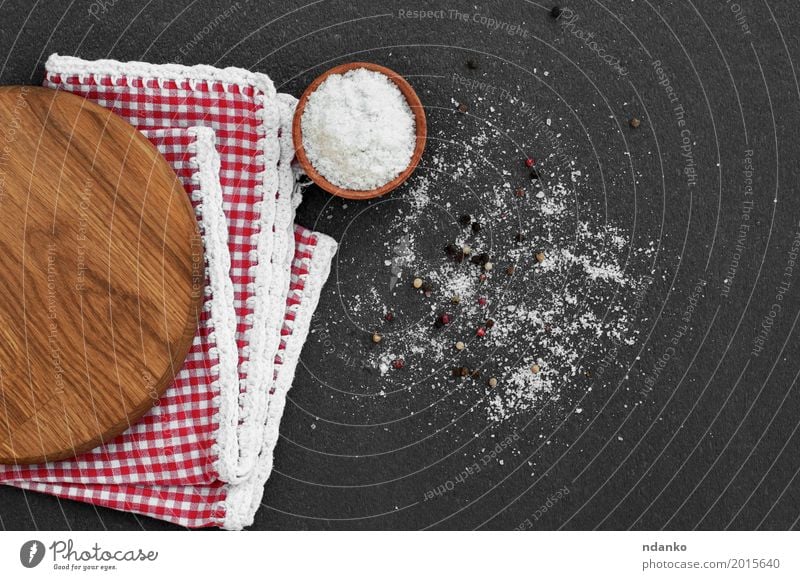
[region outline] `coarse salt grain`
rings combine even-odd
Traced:
[[[358,67],[343,74],[332,74],[309,96],[301,120],[303,146],[310,162],[319,173],[334,185],[351,190],[370,190],[386,185],[408,167],[416,144],[415,121],[414,115],[401,91],[389,77],[379,72]]]

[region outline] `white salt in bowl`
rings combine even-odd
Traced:
[[[293,120],[293,139],[297,160],[311,180],[324,190],[334,195],[348,199],[363,200],[381,196],[393,190],[406,181],[418,165],[425,147],[427,132],[426,118],[421,101],[409,83],[397,73],[380,65],[363,62],[354,62],[337,66],[327,71],[315,79],[304,92],[299,100]],[[409,164],[402,172],[389,182],[377,188],[368,190],[358,190],[346,189],[332,183],[317,171],[310,161],[304,148],[302,130],[302,117],[309,97],[330,75],[343,74],[354,69],[365,69],[381,73],[394,82],[406,100],[414,116],[415,124],[416,143]]]

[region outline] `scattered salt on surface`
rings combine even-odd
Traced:
[[[565,162],[555,153],[539,153],[537,164],[544,176],[534,184],[497,161],[512,154],[522,162],[525,155],[498,150],[497,137],[489,125],[464,137],[462,130],[432,135],[434,147],[397,201],[403,208],[381,223],[377,267],[386,269],[363,277],[366,283],[347,296],[348,310],[355,314],[389,310],[400,304],[408,310],[386,325],[379,317],[359,318],[364,328],[382,324],[386,336],[378,348],[366,341],[350,342],[355,359],[366,368],[377,369],[374,392],[390,394],[401,390],[411,403],[424,391],[423,401],[450,399],[467,404],[491,423],[530,419],[548,407],[565,405],[603,381],[604,365],[621,365],[621,353],[606,364],[609,345],[635,345],[642,319],[636,298],[646,291],[654,245],[637,247],[626,229],[596,210],[604,206],[590,167],[578,169],[574,161]],[[443,251],[447,244],[470,245],[472,255],[488,252],[495,267],[483,282],[479,277],[483,270],[467,257],[459,264]],[[434,287],[430,297],[410,285],[419,276]],[[480,378],[452,376],[455,366],[481,371]],[[438,329],[433,321],[444,311],[452,315],[453,323]],[[458,224],[464,213],[482,225],[478,231]],[[495,323],[480,339],[475,330],[489,319]],[[389,291],[377,296],[371,284],[382,285],[390,278]],[[405,360],[402,371],[392,367],[396,358]],[[468,116],[457,113],[458,124],[470,122]],[[491,376],[499,381],[494,389],[486,384]],[[518,187],[525,187],[524,197],[514,196]],[[538,251],[546,254],[543,263],[535,259]],[[456,341],[467,345],[463,350],[455,348]],[[494,172],[494,179],[486,179],[487,171]]]

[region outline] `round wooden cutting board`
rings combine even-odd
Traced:
[[[202,244],[193,210],[179,179],[149,141],[117,115],[75,95],[37,87],[0,87],[0,463],[33,463],[68,458],[110,440],[136,422],[157,401],[181,367],[193,340],[202,303],[204,275]]]

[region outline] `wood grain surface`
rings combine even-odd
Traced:
[[[202,302],[204,264],[201,241],[192,207],[177,176],[147,139],[116,115],[79,97],[47,89],[30,87],[0,87],[0,368],[0,463],[33,463],[67,458],[92,448],[126,430],[151,408],[179,371],[193,339]]]

